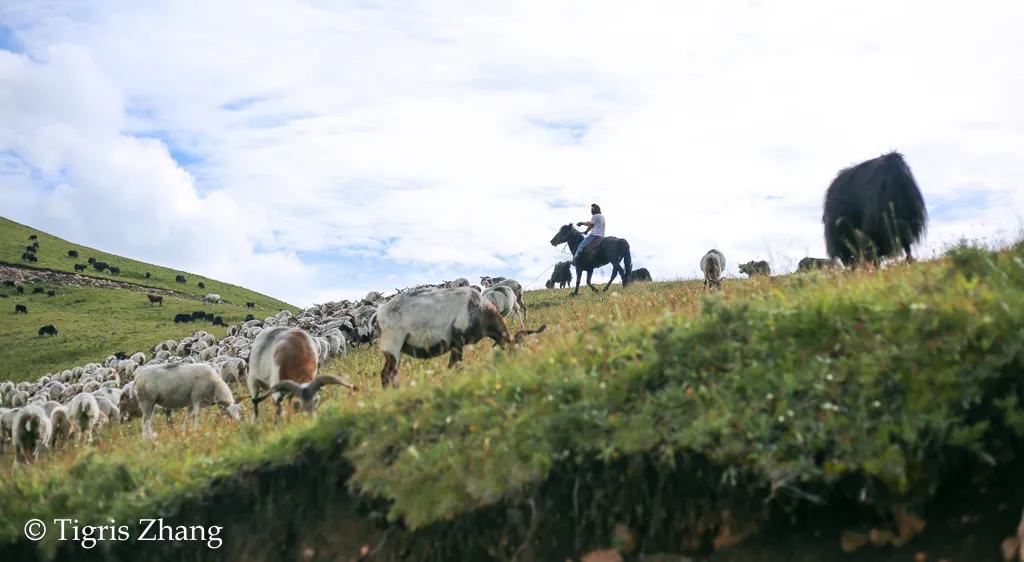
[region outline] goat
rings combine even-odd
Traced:
[[[725,255],[717,249],[711,249],[702,258],[700,262],[700,267],[704,275],[704,289],[711,287],[717,289],[721,289],[722,281],[721,275],[726,265]]]
[[[276,393],[287,393],[299,400],[300,408],[310,413],[315,412],[319,401],[318,391],[325,385],[332,384],[344,386],[354,391],[359,389],[334,375],[322,375],[317,377],[310,383],[298,384],[289,380],[282,380],[270,387],[265,395],[253,397],[252,401],[255,405]]]
[[[379,306],[372,320],[372,325],[385,361],[381,374],[382,387],[398,386],[400,356],[403,354],[418,358],[434,358],[450,352],[449,369],[462,359],[464,347],[487,338],[494,340],[497,347],[521,343],[527,335],[544,332],[546,324],[535,330],[521,330],[511,337],[499,312],[492,302],[470,287],[445,290],[425,288],[406,291]]]
[[[262,387],[268,389],[284,379],[298,384],[311,383],[317,375],[317,360],[318,356],[315,343],[308,332],[283,326],[274,326],[263,330],[256,336],[252,344],[247,371],[247,385],[250,397],[255,398]],[[281,403],[284,397],[279,391],[274,398],[278,419],[282,416]],[[258,402],[253,401],[253,421],[258,420]]]

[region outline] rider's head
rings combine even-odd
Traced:
[[[597,214],[601,214],[601,210],[599,206],[596,204],[592,204],[591,207],[591,213],[595,215]]]

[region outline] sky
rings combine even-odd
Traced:
[[[234,283],[302,306],[442,280],[502,274],[539,289],[567,250],[548,243],[561,225],[588,220],[590,203],[601,205],[609,234],[629,240],[634,267],[647,267],[655,279],[697,278],[701,256],[714,246],[726,254],[726,275],[737,276],[737,264],[765,258],[776,272],[791,271],[803,256],[825,257],[821,218],[823,192],[840,169],[895,149],[904,155],[922,189],[931,218],[928,235],[914,256],[927,257],[959,239],[1010,240],[1024,228],[1024,33],[1024,4],[1018,0],[979,0],[975,4],[870,0],[854,3],[807,1],[432,0],[428,1],[158,0],[5,0],[0,3],[0,215],[70,240],[117,254]],[[607,281],[611,267],[595,270],[595,280]]]

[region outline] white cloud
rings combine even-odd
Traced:
[[[683,3],[587,1],[486,3],[438,0],[373,8],[335,2],[227,1],[213,3],[7,0],[0,8],[0,25],[14,26],[32,58],[0,52],[0,151],[12,149],[62,187],[28,192],[23,166],[0,175],[0,193],[18,192],[11,216],[84,243],[241,284],[304,305],[331,296],[361,296],[366,290],[503,271],[526,283],[565,256],[547,243],[560,225],[586,219],[589,202],[600,202],[608,219],[608,233],[629,239],[637,266],[648,267],[655,277],[696,276],[699,257],[714,244],[726,253],[731,274],[740,261],[771,258],[776,270],[809,255],[824,256],[820,219],[822,194],[838,169],[894,148],[904,152],[935,215],[926,245],[936,248],[961,236],[986,236],[1018,230],[1024,145],[1024,40],[1016,28],[1024,9],[1017,1],[982,1],[967,11],[954,4],[867,2],[848,7],[804,1]],[[296,251],[348,255],[380,249],[399,272],[375,280],[296,258]],[[176,146],[204,159],[182,171],[157,141],[132,135],[163,130]],[[935,206],[966,190],[986,194],[985,206],[956,215]],[[534,122],[582,124],[582,139]],[[119,220],[95,221],[96,212]]]

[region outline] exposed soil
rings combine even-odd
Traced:
[[[129,282],[111,280],[72,273],[54,271],[49,269],[35,268],[0,262],[0,281],[14,281],[18,284],[33,283],[31,282],[54,285],[92,287],[127,290],[146,293],[173,296],[178,298],[196,301],[202,301],[202,297],[194,295],[161,288],[151,287]],[[225,304],[232,305],[227,301],[221,301]]]

